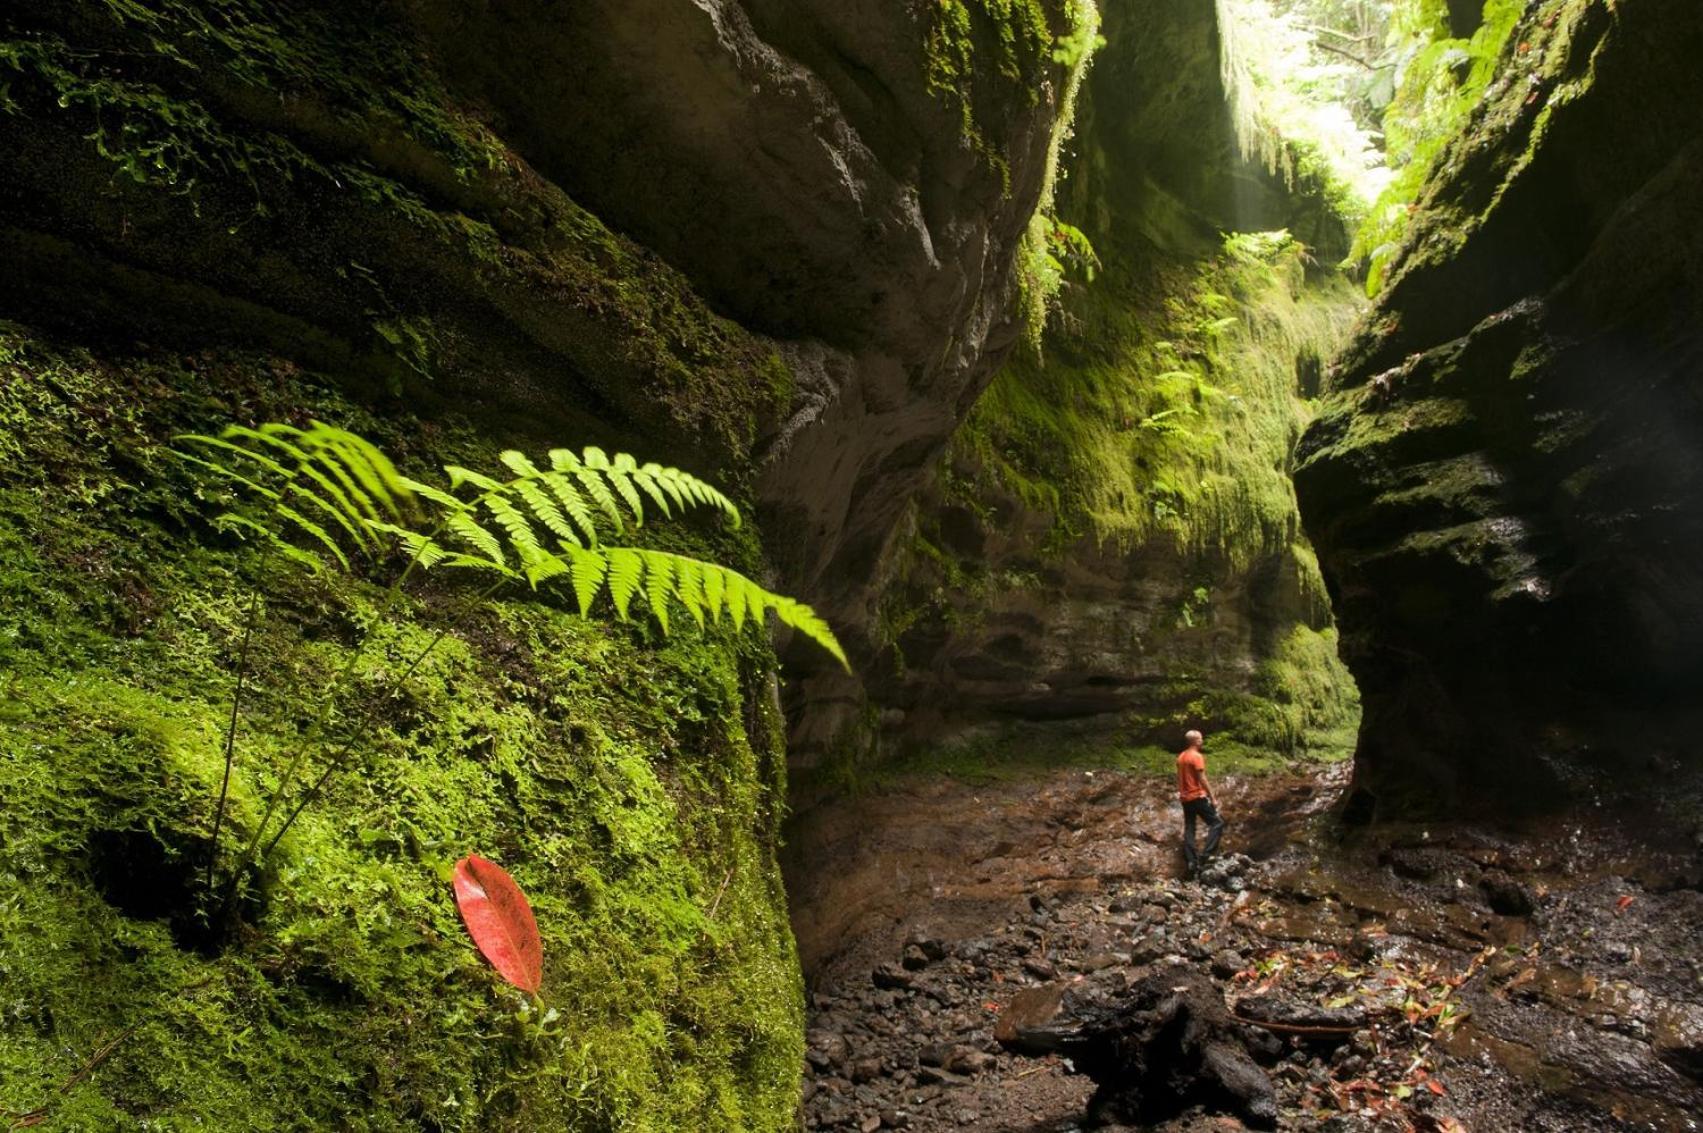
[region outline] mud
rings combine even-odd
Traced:
[[[1687,831],[1661,841],[1632,814],[1528,825],[1517,831],[1386,826],[1348,836],[1330,808],[1344,786],[1342,769],[1224,782],[1219,791],[1227,823],[1223,858],[1202,883],[1181,881],[1180,814],[1165,782],[1077,770],[997,784],[921,778],[800,815],[788,849],[796,928],[809,982],[811,1019],[805,1129],[970,1129],[1006,1133],[1054,1133],[1091,1127],[1086,1111],[1096,1085],[1066,1057],[1024,1058],[996,1040],[1022,1026],[1068,1025],[1073,1002],[1115,1002],[1154,970],[1178,964],[1211,977],[1276,1085],[1282,1130],[1699,1130],[1703,1104],[1703,848]],[[1197,1106],[1149,1128],[1168,1131],[1243,1128],[1238,1117]]]

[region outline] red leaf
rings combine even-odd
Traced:
[[[462,917],[478,949],[505,980],[533,994],[538,994],[542,978],[542,947],[535,919],[526,897],[508,873],[495,864],[470,854],[455,864],[453,879],[455,898]]]
[[[1433,1078],[1428,1078],[1424,1080],[1424,1085],[1433,1093],[1439,1096],[1444,1096],[1446,1092],[1445,1088]]]
[[[1633,895],[1621,895],[1616,902],[1616,914],[1617,916],[1627,908],[1635,901]]]

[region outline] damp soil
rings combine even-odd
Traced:
[[[787,851],[795,924],[809,988],[805,1129],[966,1129],[1026,1133],[1121,1127],[1087,1115],[1095,1085],[1065,1054],[1022,1054],[1009,1039],[1025,1026],[1069,1027],[1074,1003],[1115,1004],[1154,971],[1183,967],[1212,979],[1277,1093],[1280,1129],[1363,1130],[1698,1130],[1703,1124],[1703,838],[1698,831],[1652,832],[1633,815],[1595,813],[1505,830],[1439,825],[1345,830],[1335,816],[1346,767],[1223,781],[1218,793],[1228,825],[1221,859],[1202,882],[1181,879],[1180,813],[1164,781],[1078,769],[993,783],[922,777],[812,808],[796,819]],[[1138,1127],[1170,1131],[1243,1129],[1240,1117],[1196,1103]]]

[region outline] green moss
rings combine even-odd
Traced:
[[[1204,265],[1166,269],[1157,280],[1143,280],[1114,265],[1104,280],[1082,291],[1070,311],[1079,331],[1058,343],[1046,363],[1020,357],[999,374],[952,445],[963,483],[989,476],[1034,509],[1050,511],[1066,531],[1128,546],[1155,540],[1170,542],[1183,552],[1220,552],[1238,567],[1287,548],[1296,539],[1296,506],[1287,473],[1288,454],[1306,418],[1295,391],[1297,359],[1329,357],[1357,310],[1340,282],[1307,283],[1304,249],[1281,233],[1231,236],[1222,254]],[[1167,295],[1157,312],[1147,295]]]
[[[926,45],[926,79],[930,93],[958,109],[961,134],[977,156],[997,172],[1004,190],[1010,192],[1010,166],[999,139],[988,137],[980,123],[993,106],[1038,105],[1049,70],[1056,63],[1065,65],[1066,75],[1049,163],[1049,182],[1059,138],[1068,135],[1075,94],[1094,46],[1099,14],[1093,0],[931,0]],[[1063,34],[1054,35],[1055,18],[1064,24]]]
[[[1058,217],[1055,202],[1062,150],[1073,135],[1078,98],[1095,51],[1106,42],[1099,34],[1100,16],[1095,0],[1074,0],[1069,9],[1070,29],[1059,37],[1055,57],[1068,68],[1059,113],[1049,141],[1039,198],[1018,251],[1017,270],[1019,309],[1024,317],[1027,345],[1038,357],[1047,320],[1054,309],[1070,265],[1076,265],[1091,283],[1099,262],[1085,234]]]
[[[1034,609],[1037,596],[1070,584],[1073,555],[1094,563],[1110,550],[1152,564],[1157,575],[1145,588],[1169,587],[1169,614],[1141,615],[1139,651],[1168,678],[1143,690],[1142,705],[1112,726],[1102,718],[1082,744],[1089,765],[1107,756],[1108,729],[1136,745],[1170,741],[1190,726],[1206,727],[1220,749],[1276,766],[1295,758],[1341,758],[1351,750],[1359,714],[1352,681],[1337,657],[1319,565],[1303,535],[1289,474],[1291,450],[1312,409],[1298,394],[1298,371],[1331,357],[1363,303],[1349,283],[1335,274],[1308,275],[1308,252],[1284,232],[1233,234],[1204,262],[1173,261],[1154,270],[1149,248],[1110,248],[1106,274],[1092,286],[1073,290],[1045,358],[1018,356],[1001,371],[952,442],[937,485],[938,507],[919,511],[880,609],[878,635],[902,680],[907,639],[929,644],[976,625],[987,609]],[[1266,628],[1261,608],[1242,608],[1263,639],[1253,643],[1260,669],[1250,677],[1213,666],[1221,593],[1246,603],[1283,606],[1293,620]],[[947,509],[978,529],[995,554],[957,552],[942,523]],[[966,759],[978,758],[1027,741],[1002,733]]]
[[[1104,736],[1085,736],[1075,741],[1061,740],[1056,730],[1004,729],[947,745],[920,750],[884,767],[861,788],[870,790],[897,783],[946,776],[974,784],[1032,781],[1066,770],[1119,772],[1143,778],[1175,776],[1176,751],[1154,743],[1108,742]],[[1294,771],[1294,762],[1273,752],[1215,735],[1208,741],[1213,774],[1260,776]]]
[[[446,89],[403,9],[276,5],[257,0],[75,0],[0,17],[0,108],[20,131],[78,139],[111,165],[114,183],[85,195],[119,202],[48,222],[87,227],[135,251],[143,264],[175,214],[188,229],[181,241],[206,261],[228,256],[264,272],[272,293],[248,297],[341,335],[351,322],[368,332],[374,367],[393,385],[490,378],[467,372],[468,360],[496,336],[505,352],[563,370],[646,430],[739,468],[763,423],[782,412],[792,378],[772,348],[708,309],[686,280],[540,179]],[[46,196],[62,177],[58,170],[28,170]],[[314,243],[320,232],[344,234],[335,248]]]
[[[222,762],[218,743],[255,555],[208,532],[196,484],[164,450],[171,432],[230,419],[313,415],[361,428],[415,466],[447,459],[488,464],[494,444],[453,420],[373,419],[321,381],[263,356],[100,357],[51,346],[0,323],[0,816],[0,1109],[50,1108],[42,1129],[206,1128],[776,1130],[790,1127],[802,1054],[802,996],[773,848],[784,803],[782,731],[768,688],[774,660],[765,642],[588,622],[552,606],[517,600],[478,608],[383,709],[369,745],[283,840],[231,945],[209,952],[195,914]],[[248,831],[314,707],[312,696],[376,615],[376,586],[285,577],[270,587],[232,792],[234,834]],[[449,863],[471,851],[501,862],[530,894],[545,941],[544,1016],[493,977],[458,921],[445,879]],[[368,650],[354,683],[368,694],[387,685],[391,666],[464,610],[465,595],[426,594]],[[62,1096],[58,1089],[115,1037],[109,1056]]]

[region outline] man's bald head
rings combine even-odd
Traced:
[[[1203,741],[1203,736],[1201,732],[1197,730],[1191,730],[1186,732],[1184,738],[1187,745],[1191,747],[1199,747]]]

